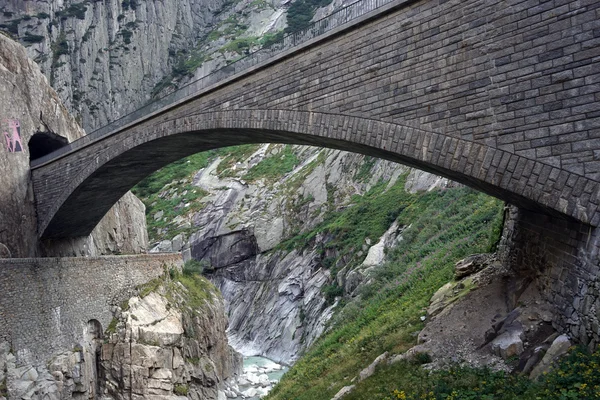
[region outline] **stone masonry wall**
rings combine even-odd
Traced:
[[[535,279],[541,291],[550,303],[556,307],[554,327],[583,343],[593,346],[600,343],[600,280],[598,275],[600,271],[600,260],[598,256],[600,248],[600,230],[578,222],[563,220],[521,209],[510,207],[504,230],[500,253],[505,263],[521,274],[530,275]]]
[[[107,328],[113,317],[112,308],[132,296],[136,287],[162,274],[166,267],[180,267],[182,263],[181,254],[160,254],[154,255],[112,256],[81,258],[56,258],[0,259],[0,342],[9,341],[19,364],[44,364],[52,355],[75,347],[83,338],[84,330],[90,320],[94,319],[100,322],[103,331]]]
[[[74,227],[60,225],[88,200],[95,208],[100,201],[114,202],[104,187],[106,181],[119,196],[136,181],[128,176],[153,171],[168,161],[163,154],[174,145],[165,136],[180,134],[177,140],[191,152],[229,144],[276,141],[330,146],[382,156],[449,177],[530,210],[539,205],[599,227],[600,223],[600,79],[596,63],[600,52],[600,10],[597,0],[456,0],[444,1],[422,0],[413,2],[399,1],[370,20],[360,20],[343,32],[332,32],[300,49],[293,49],[268,65],[262,65],[198,94],[197,98],[90,145],[73,154],[32,170],[40,228],[46,237],[63,237],[87,221],[77,221]],[[225,133],[236,141],[223,143]],[[46,230],[52,216],[57,215],[50,230]],[[56,214],[65,203],[64,211],[64,215]],[[280,129],[277,136],[266,134]]]

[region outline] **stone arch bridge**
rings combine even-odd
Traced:
[[[264,52],[227,67],[198,87],[195,83],[174,97],[172,104],[162,108],[151,105],[32,163],[32,177],[37,206],[40,238],[51,239],[87,235],[118,198],[146,175],[173,161],[196,152],[231,145],[258,142],[309,144],[359,152],[407,164],[459,181],[519,206],[519,211],[507,219],[504,235],[506,261],[539,276],[540,288],[559,311],[560,318],[553,322],[584,342],[600,342],[600,299],[600,228],[600,28],[600,0],[365,0],[306,30],[285,39],[294,46]],[[390,1],[375,9],[372,5],[377,1]],[[334,19],[345,13],[344,24]],[[303,34],[309,38],[297,45]]]
[[[384,5],[221,81],[202,89],[171,105],[123,125],[97,138],[75,142],[68,151],[48,156],[31,166],[41,238],[87,236],[109,208],[138,181],[160,167],[195,152],[242,143],[263,142],[309,144],[359,152],[411,165],[459,181],[526,209],[564,216],[595,226],[600,225],[600,36],[600,3],[596,0],[557,1],[485,0],[399,0]]]

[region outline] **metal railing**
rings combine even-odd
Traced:
[[[31,162],[31,167],[35,167],[105,136],[128,124],[141,119],[149,114],[165,108],[179,101],[189,97],[213,85],[270,59],[277,55],[308,41],[379,8],[398,0],[359,0],[333,12],[328,16],[314,22],[302,29],[284,36],[279,40],[269,46],[253,52],[241,58],[236,61],[184,86],[173,92],[153,101],[130,113],[80,138],[57,150]]]

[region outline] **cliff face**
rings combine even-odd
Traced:
[[[5,257],[30,257],[40,255],[92,255],[121,252],[135,253],[146,249],[147,236],[142,204],[130,194],[124,197],[106,216],[90,237],[64,243],[46,243],[41,247],[37,241],[37,225],[32,187],[30,181],[29,164],[32,152],[44,150],[48,143],[44,141],[37,145],[30,145],[33,136],[40,137],[53,143],[65,143],[82,136],[84,132],[70,115],[35,63],[28,58],[23,47],[0,34],[0,159],[3,187],[0,193],[0,244],[0,254]]]
[[[183,251],[185,257],[200,260],[207,275],[222,292],[228,312],[230,341],[235,348],[247,355],[260,354],[279,362],[292,363],[323,331],[336,297],[342,294],[352,295],[360,284],[368,278],[369,272],[384,260],[386,250],[394,245],[402,230],[390,215],[388,225],[376,232],[363,229],[365,237],[346,254],[335,243],[335,234],[326,233],[318,227],[330,220],[337,211],[359,207],[360,199],[373,191],[384,192],[392,189],[401,178],[408,190],[425,190],[435,186],[447,186],[446,180],[396,164],[359,155],[326,149],[277,145],[254,145],[231,150],[225,149],[208,160],[205,167],[189,178],[175,180],[144,201],[148,204],[151,237],[155,240],[162,238],[167,239],[156,244],[153,250],[170,251]],[[169,204],[180,201],[178,214],[169,213]],[[352,230],[363,227],[348,227]]]
[[[221,297],[207,280],[196,275],[182,275],[174,265],[171,273],[156,278],[140,288],[137,295],[113,308],[114,318],[104,332],[98,320],[92,319],[82,327],[83,333],[72,347],[58,351],[49,359],[35,365],[23,360],[26,351],[15,352],[9,342],[0,340],[0,400],[12,399],[57,400],[80,399],[120,399],[143,398],[177,399],[181,398],[200,399],[222,399],[229,386],[229,380],[241,372],[241,357],[229,347],[225,333],[227,322]]]
[[[29,55],[37,61],[67,107],[79,116],[86,129],[98,127],[127,113],[149,100],[154,87],[167,75],[171,73],[179,52],[188,50],[194,47],[198,39],[206,35],[208,27],[223,4],[224,0],[190,0],[165,2],[161,0],[114,0],[100,1],[54,0],[6,1],[0,16],[2,25],[23,43],[27,45]]]
[[[148,287],[158,284],[156,290],[142,297],[134,297],[118,311],[112,326],[108,328],[109,337],[101,349],[101,378],[99,384],[101,393],[114,399],[147,398],[155,396],[166,399],[182,396],[193,399],[216,399],[224,395],[227,381],[241,372],[241,358],[227,343],[225,332],[227,324],[222,298],[209,282],[199,276],[178,277],[174,280],[166,279],[161,282],[152,282]]]

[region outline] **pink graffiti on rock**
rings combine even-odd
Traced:
[[[8,119],[4,121],[8,126],[10,132],[3,132],[8,150],[11,153],[23,151],[20,132],[20,124],[19,120],[15,119]]]

